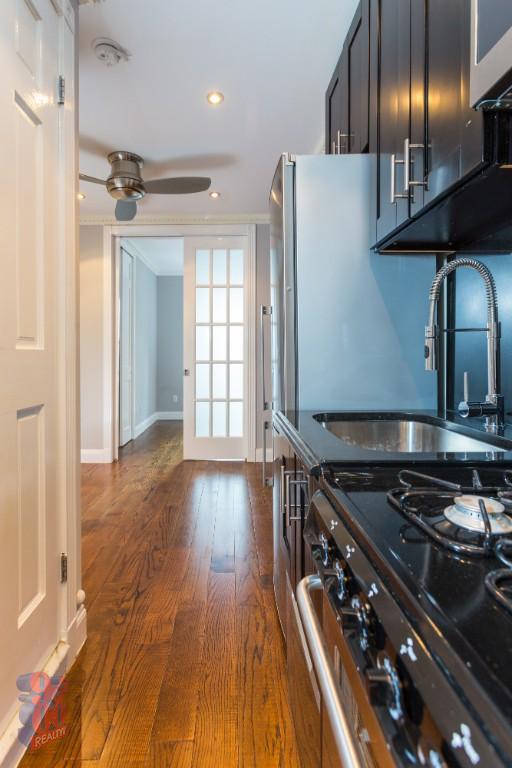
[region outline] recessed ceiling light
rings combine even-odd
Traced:
[[[80,201],[85,199],[86,197],[86,195],[84,193],[80,192],[77,195],[77,199],[80,200]]]
[[[209,195],[212,199],[216,199],[220,197],[221,195],[221,193],[217,191],[213,191],[209,193]]]
[[[210,105],[216,106],[220,104],[224,101],[224,96],[221,92],[217,91],[213,91],[207,94],[207,100]]]

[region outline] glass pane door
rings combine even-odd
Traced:
[[[193,364],[194,368],[194,438],[240,439],[245,437],[244,413],[245,391],[245,335],[244,249],[239,247],[195,247],[193,261],[195,310],[193,314],[194,330],[193,336],[194,346]]]

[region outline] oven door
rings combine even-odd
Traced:
[[[306,638],[295,596],[289,578],[287,578],[287,625],[288,629],[287,646],[288,687],[296,737],[302,768],[321,768],[321,702],[320,691],[311,655]],[[313,597],[312,611],[321,611],[321,602],[317,598],[321,596],[318,594]]]
[[[364,685],[343,635],[340,624],[327,596],[320,576],[316,574],[305,577],[299,582],[296,592],[296,623],[301,637],[304,657],[313,666],[308,672],[309,680],[315,679],[319,688],[321,705],[320,728],[321,737],[320,754],[310,755],[299,741],[299,748],[307,760],[303,762],[303,766],[320,766],[324,768],[393,768],[394,763],[389,753],[384,735],[368,699]],[[296,728],[302,728],[301,720],[296,720]]]

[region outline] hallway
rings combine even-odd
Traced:
[[[274,604],[272,581],[272,512],[270,491],[262,489],[259,464],[182,462],[181,422],[158,422],[125,448],[118,464],[82,467],[83,570],[88,614],[88,640],[68,678],[66,694],[66,736],[25,757],[22,767],[87,766],[91,768],[206,768],[293,767],[298,764],[287,696],[284,651]]]

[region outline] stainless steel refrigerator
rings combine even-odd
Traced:
[[[383,256],[372,252],[372,219],[373,161],[370,155],[291,156],[284,154],[277,165],[270,195],[271,240],[271,307],[263,310],[270,314],[272,390],[268,405],[275,410],[397,409],[433,407],[435,403],[435,383],[423,370],[423,325],[429,285],[435,271],[435,258],[431,256]]]

